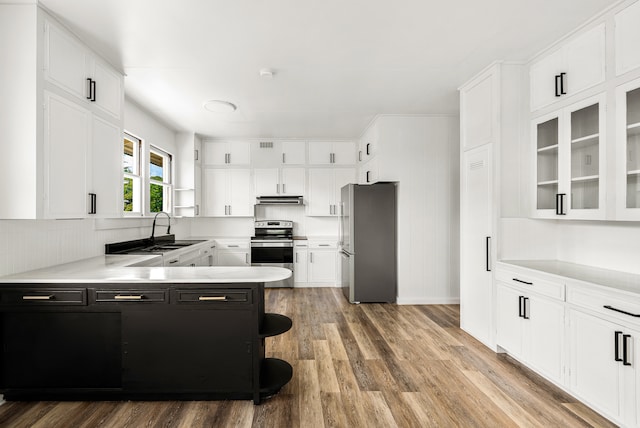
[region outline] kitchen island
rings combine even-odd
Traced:
[[[136,261],[130,256],[102,256],[91,259],[0,278],[0,314],[2,350],[0,365],[0,390],[6,400],[81,399],[252,399],[255,404],[279,391],[292,377],[292,368],[286,361],[265,357],[265,338],[286,332],[291,326],[291,320],[283,315],[264,313],[264,282],[283,280],[291,274],[287,269],[254,267],[126,267]]]

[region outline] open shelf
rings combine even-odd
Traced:
[[[177,209],[192,209],[196,207],[193,205],[177,205],[173,207]]]
[[[627,125],[627,136],[635,136],[640,135],[640,123],[635,123]]]
[[[285,361],[274,358],[266,358],[261,362],[260,379],[260,397],[265,398],[275,394],[287,383],[291,380],[293,374],[293,370],[291,365]]]
[[[538,148],[537,151],[538,153],[543,152],[549,151],[553,151],[558,149],[558,144],[553,144],[555,145],[544,146],[546,147]]]
[[[178,191],[193,191],[196,189],[192,188],[176,188],[173,190]]]
[[[550,180],[548,181],[542,181],[537,183],[538,186],[545,186],[552,185],[556,185],[558,184],[558,180]]]
[[[599,133],[595,133],[597,134],[594,134],[578,138],[571,140],[572,145],[573,144],[584,143],[597,143],[599,138]]]
[[[578,182],[595,181],[599,179],[599,175],[593,175],[589,176],[575,177],[570,180],[573,182]]]
[[[291,329],[292,325],[292,320],[288,317],[280,314],[270,313],[265,313],[263,320],[262,328],[259,335],[261,338],[270,337],[282,334]]]

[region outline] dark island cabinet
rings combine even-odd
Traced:
[[[81,399],[251,399],[257,404],[263,399],[278,392],[292,377],[292,367],[284,361],[265,357],[265,338],[286,332],[291,326],[291,319],[282,315],[264,313],[264,286],[260,283],[226,284],[88,284],[83,287],[75,284],[0,284],[0,331],[2,344],[0,380],[0,390],[6,400]]]

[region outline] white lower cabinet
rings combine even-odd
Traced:
[[[337,266],[338,262],[337,241],[331,240],[308,240],[307,267],[307,283],[319,284],[336,285],[338,281],[338,271]]]
[[[308,268],[308,281],[314,283],[335,283],[337,275],[337,254],[335,250],[329,250],[311,249],[308,254],[309,259]]]
[[[298,242],[294,242],[294,283],[299,283],[303,284],[308,282],[308,246],[307,241],[302,241]]]
[[[216,240],[215,263],[216,266],[250,266],[251,264],[250,241],[246,240]]]
[[[600,411],[617,418],[621,417],[626,410],[621,407],[625,401],[622,394],[633,393],[633,388],[625,388],[625,384],[634,381],[633,371],[635,364],[625,367],[623,359],[622,346],[624,334],[628,334],[623,327],[597,317],[574,310],[569,310],[570,334],[570,347],[571,351],[570,366],[571,389],[580,397]],[[619,345],[616,350],[616,336]],[[634,341],[637,334],[633,334]]]
[[[524,289],[511,287],[499,282],[497,286],[497,344],[511,354],[557,383],[562,383],[562,373],[564,349],[564,307],[562,302],[557,302],[548,298],[537,296]]]

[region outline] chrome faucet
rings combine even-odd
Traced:
[[[154,218],[152,228],[152,233],[150,239],[153,243],[154,242],[154,238],[156,222],[158,215],[163,214],[167,216],[168,220],[167,230],[166,235],[170,234],[170,225],[171,219],[169,214],[165,212],[161,211],[154,216]]]

